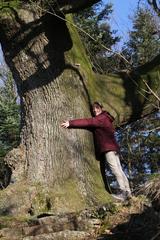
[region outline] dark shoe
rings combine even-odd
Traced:
[[[129,200],[133,197],[132,196],[130,192],[123,192],[120,194],[112,194],[112,197],[116,199],[117,200],[124,201]]]
[[[126,195],[126,200],[130,200],[132,197],[132,196],[131,192],[127,192],[125,193]]]
[[[126,200],[126,196],[125,195],[121,193],[122,194],[112,194],[112,197],[117,200],[121,201],[125,201]]]

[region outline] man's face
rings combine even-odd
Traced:
[[[99,105],[95,104],[93,106],[93,112],[95,116],[96,116],[102,113],[102,109]]]

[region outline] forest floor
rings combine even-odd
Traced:
[[[133,198],[130,202],[122,204],[117,205],[117,209],[115,213],[104,218],[104,220],[101,229],[101,233],[97,239],[98,240],[160,240],[160,208],[158,213],[153,209],[151,205],[146,199],[139,197],[138,198],[134,197]]]
[[[115,202],[111,207],[103,206],[94,212],[87,210],[77,215],[77,213],[70,213],[62,215],[57,215],[45,213],[38,216],[34,216],[29,219],[18,219],[5,216],[0,216],[0,239],[5,240],[160,240],[160,209],[156,211],[148,200],[143,196],[136,197],[133,197],[130,201],[122,203]]]

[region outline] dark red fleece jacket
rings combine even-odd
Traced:
[[[98,156],[105,152],[112,151],[119,151],[119,147],[116,141],[114,134],[115,131],[113,126],[112,123],[114,119],[105,111],[104,111],[100,114],[92,118],[79,119],[71,120],[69,122],[69,128],[76,128],[87,129],[92,131],[94,135],[95,144],[96,152]]]

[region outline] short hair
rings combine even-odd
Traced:
[[[93,102],[92,106],[97,105],[101,108],[103,108],[103,106],[100,102],[96,101],[94,102]]]

